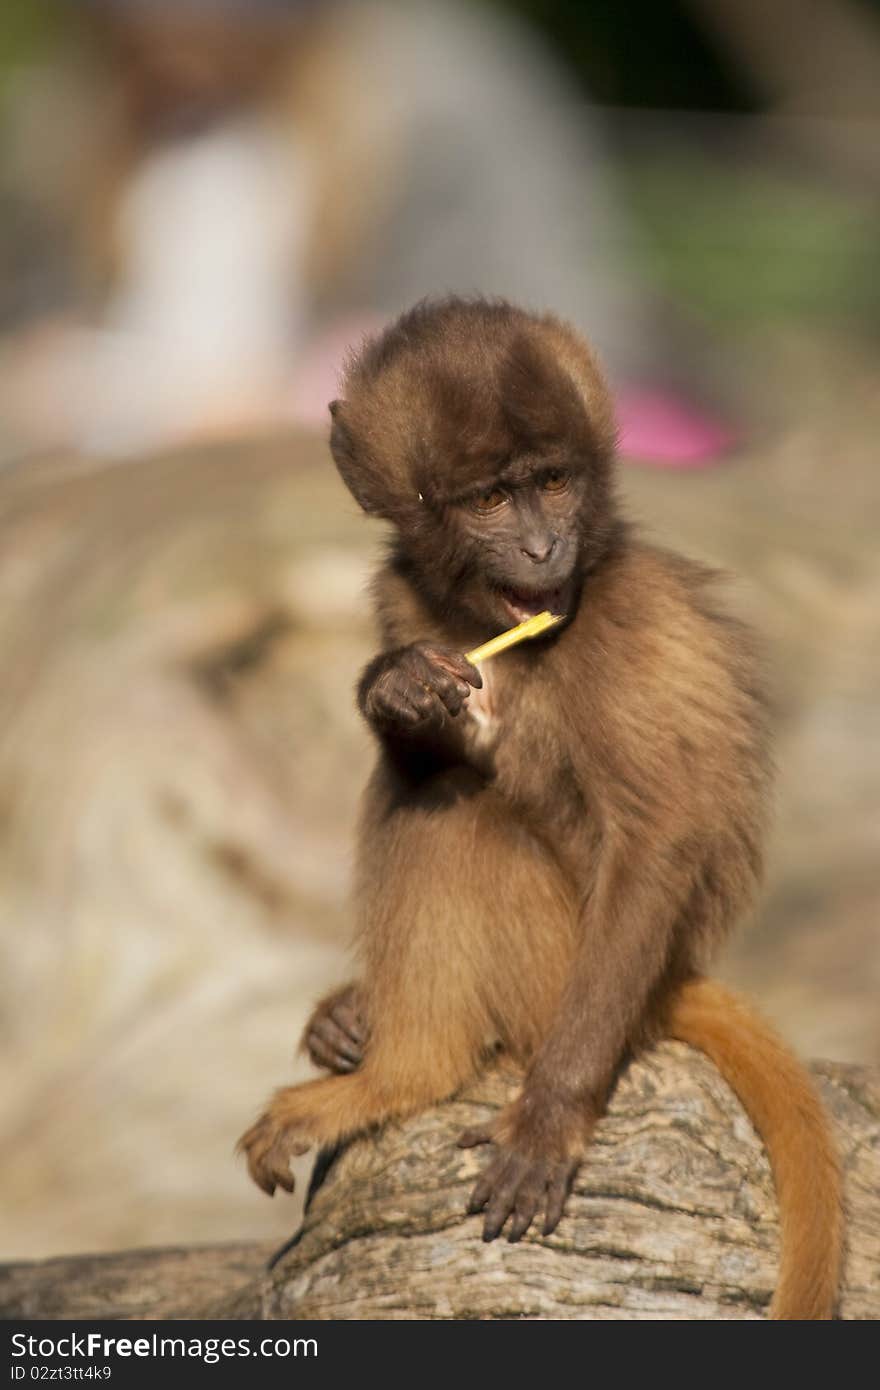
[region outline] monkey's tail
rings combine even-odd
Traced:
[[[833,1317],[840,1274],[842,1234],[841,1180],[838,1157],[826,1113],[807,1073],[776,1033],[737,996],[713,980],[698,978],[687,981],[673,997],[667,1019],[668,1035],[705,1052],[741,1101],[767,1149],[775,1182],[780,1212],[781,1246],[779,1278],[769,1314],[772,1319],[820,1320]]]

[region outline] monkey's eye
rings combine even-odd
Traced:
[[[545,492],[556,493],[562,492],[567,488],[569,481],[569,475],[565,470],[557,469],[547,471],[542,477],[541,482],[541,487]]]
[[[472,498],[471,503],[472,508],[478,513],[484,515],[495,511],[507,502],[507,494],[502,488],[493,488]]]

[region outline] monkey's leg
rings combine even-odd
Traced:
[[[473,1128],[459,1139],[464,1146],[493,1143],[496,1149],[472,1194],[470,1210],[485,1210],[484,1239],[495,1239],[510,1218],[508,1238],[518,1240],[543,1208],[543,1233],[549,1234],[559,1222],[571,1178],[585,1155],[594,1129],[605,1108],[613,1078],[632,1041],[645,1033],[654,992],[659,989],[669,962],[672,938],[688,888],[687,865],[676,863],[669,852],[658,854],[655,846],[637,843],[634,835],[616,837],[609,831],[605,836],[595,881],[581,911],[579,942],[556,1012],[530,1063],[520,1095],[489,1124]]]
[[[326,1145],[395,1116],[414,1112],[448,1097],[474,1076],[498,1039],[522,1055],[542,1036],[571,961],[576,917],[574,898],[547,852],[510,815],[496,796],[479,783],[455,778],[433,779],[419,794],[395,800],[374,783],[365,816],[358,897],[365,968],[364,988],[370,1043],[360,1070],[279,1090],[260,1119],[240,1140],[254,1180],[270,1194],[277,1185],[291,1191],[290,1158],[316,1144]]]

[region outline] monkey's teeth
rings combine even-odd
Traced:
[[[546,610],[555,613],[559,611],[562,590],[558,589],[532,593],[510,589],[501,590],[503,599],[510,612],[521,622]]]

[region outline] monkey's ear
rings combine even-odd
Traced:
[[[341,478],[365,513],[378,515],[382,510],[372,471],[365,459],[344,416],[345,400],[334,400],[328,405],[332,421],[330,437],[330,449]]]

